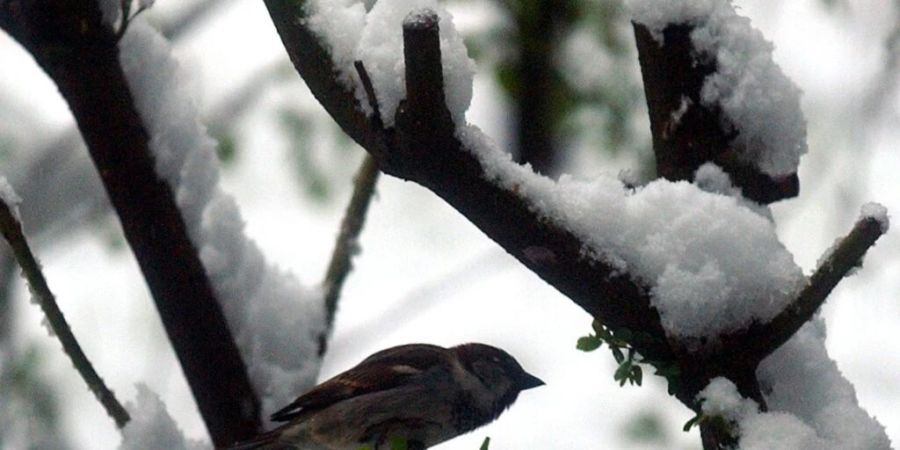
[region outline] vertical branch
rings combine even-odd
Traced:
[[[96,0],[76,0],[61,2],[50,0],[24,0],[13,2],[0,2],[0,26],[25,47],[56,84],[70,107],[120,221],[126,238],[140,266],[166,330],[214,444],[223,446],[255,435],[260,427],[259,401],[251,386],[248,374],[198,255],[188,236],[185,224],[170,187],[156,173],[149,147],[149,137],[136,108],[118,58],[117,36],[103,20]]]
[[[515,43],[518,54],[512,70],[515,78],[512,92],[515,102],[517,149],[516,160],[521,163],[530,163],[538,172],[550,175],[558,174],[563,159],[557,141],[557,130],[561,117],[560,103],[564,100],[558,96],[564,90],[555,62],[561,40],[559,34],[573,12],[570,3],[551,0],[538,0],[526,2],[503,2],[513,16],[517,28]]]
[[[109,416],[113,418],[117,426],[121,429],[130,419],[129,414],[124,408],[96,371],[79,344],[59,307],[33,254],[22,232],[21,225],[5,201],[0,201],[0,228],[21,268],[35,298],[44,312],[50,327],[61,343],[64,350],[81,376],[104,408]]]
[[[727,172],[735,185],[741,188],[744,196],[764,204],[796,196],[799,191],[799,181],[796,174],[774,179],[739,159],[731,147],[735,134],[718,108],[705,106],[699,97],[705,78],[716,71],[715,60],[697,54],[691,39],[692,25],[670,25],[663,30],[662,42],[657,42],[645,26],[633,23],[651,126],[654,152],[659,176],[672,180],[692,180],[696,169],[707,162],[714,162]]]

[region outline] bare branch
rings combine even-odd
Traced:
[[[23,234],[21,225],[5,201],[0,200],[0,228],[20,266],[36,300],[45,314],[50,327],[61,343],[65,352],[69,357],[78,372],[104,408],[109,416],[113,418],[118,428],[123,428],[130,418],[128,413],[96,371],[79,344],[59,307],[33,254]]]
[[[352,259],[359,251],[358,239],[365,222],[367,211],[375,192],[375,187],[380,174],[376,160],[367,154],[356,175],[353,194],[344,215],[336,242],[323,284],[325,289],[324,295],[328,328],[332,326],[339,298],[344,282],[352,267]],[[324,337],[320,349],[320,355],[325,353]]]

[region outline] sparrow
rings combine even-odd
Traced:
[[[470,343],[448,348],[427,344],[408,344],[382,350],[368,357],[354,367],[316,386],[271,416],[271,420],[287,423],[252,439],[232,446],[230,450],[358,450],[366,445],[373,450],[389,449],[391,440],[398,438],[406,441],[408,449],[424,449],[468,432],[493,421],[514,403],[521,391],[544,385],[541,380],[525,371],[515,359],[503,350],[485,344]]]

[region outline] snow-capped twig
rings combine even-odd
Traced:
[[[763,328],[762,334],[765,338],[766,346],[760,349],[767,355],[778,348],[799,330],[802,325],[808,322],[841,280],[861,265],[865,254],[887,230],[886,222],[876,217],[863,215],[858,220],[850,233],[839,241],[825,256],[809,280],[807,285],[790,305]]]
[[[79,344],[57,303],[49,287],[39,264],[33,254],[23,234],[21,224],[5,200],[0,200],[0,228],[21,268],[32,292],[33,297],[44,312],[51,331],[59,340],[74,366],[103,407],[119,428],[123,428],[130,418],[128,413],[96,371]]]

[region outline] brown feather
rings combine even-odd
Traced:
[[[425,371],[437,365],[450,364],[445,348],[427,344],[409,344],[383,350],[370,356],[354,367],[320,384],[270,416],[273,421],[288,421],[325,408],[343,400],[371,393],[390,389],[404,384],[409,377]]]

